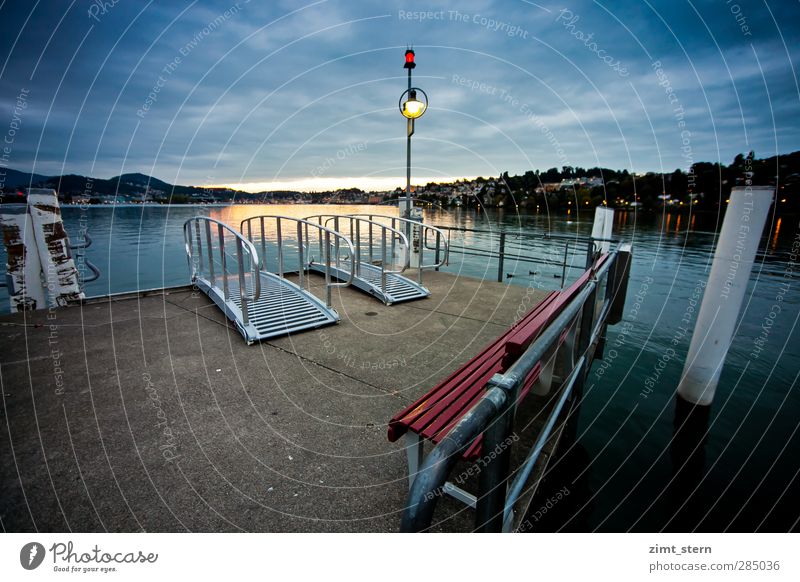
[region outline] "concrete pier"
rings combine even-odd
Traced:
[[[385,426],[390,417],[473,356],[544,296],[543,291],[426,271],[424,280],[433,297],[388,307],[352,288],[334,294],[334,306],[343,318],[338,325],[249,346],[205,295],[188,288],[85,301],[82,305],[0,316],[0,371],[5,430],[0,431],[0,469],[3,475],[2,524],[5,531],[396,531],[407,491],[406,458],[402,442],[388,443]],[[449,499],[441,505],[454,516],[436,529],[469,530],[472,513]],[[550,400],[531,396],[527,415],[534,419]],[[316,294],[323,295],[322,277],[310,277]]]

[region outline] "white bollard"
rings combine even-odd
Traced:
[[[712,403],[724,361],[730,345],[763,229],[773,200],[774,187],[733,187],[717,244],[711,269],[678,389],[678,395],[689,403],[706,406]]]
[[[591,237],[597,239],[610,239],[612,235],[614,210],[606,207],[598,206],[595,211],[594,220]],[[598,249],[603,253],[607,253],[610,249],[610,242],[605,241],[598,244]]]

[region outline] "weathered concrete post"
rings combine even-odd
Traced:
[[[711,269],[678,389],[678,396],[691,404],[707,406],[712,403],[724,361],[731,342],[760,239],[773,198],[774,187],[733,187],[715,252]]]
[[[82,299],[84,295],[80,288],[79,275],[72,256],[68,236],[64,228],[57,196],[53,189],[31,189],[28,190],[28,211],[30,215],[38,252],[51,306],[62,306],[73,300]]]
[[[7,255],[7,282],[11,312],[41,309],[47,307],[45,289],[42,284],[42,268],[33,232],[31,219],[26,205],[20,204],[2,205],[0,218]]]

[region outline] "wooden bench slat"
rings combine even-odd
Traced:
[[[432,390],[394,416],[389,422],[388,435],[390,442],[394,442],[404,434],[421,416],[426,415],[437,402],[444,398],[456,387],[485,366],[486,361],[502,356],[504,352],[504,343],[508,335],[521,326],[526,324],[529,319],[536,317],[541,310],[545,309],[548,304],[556,299],[558,292],[551,292],[519,321],[506,332],[495,340],[463,366],[455,371]],[[464,390],[470,387],[465,385]]]

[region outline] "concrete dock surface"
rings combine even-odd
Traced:
[[[334,305],[343,320],[339,324],[249,346],[206,295],[189,287],[92,300],[77,306],[0,316],[0,379],[3,397],[0,461],[3,489],[0,517],[4,531],[127,531],[396,532],[408,489],[404,442],[388,443],[387,420],[473,356],[543,298],[545,291],[436,272],[425,272],[423,282],[433,293],[428,299],[387,306],[352,287],[334,291]],[[434,530],[470,531],[474,513],[452,499],[439,502]],[[531,396],[525,402],[530,431],[551,399]],[[323,298],[323,278],[310,276],[311,289]]]

